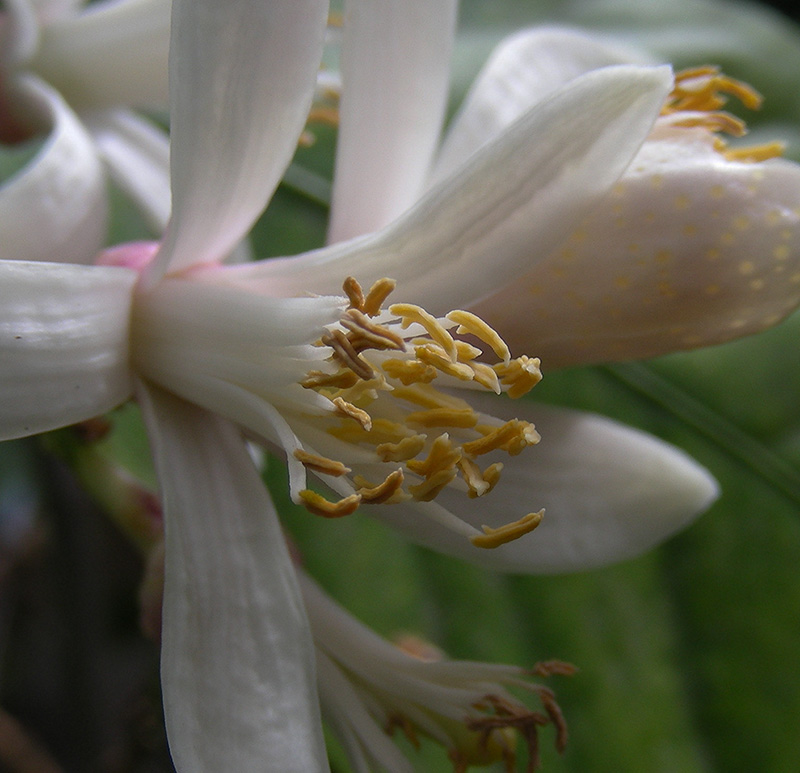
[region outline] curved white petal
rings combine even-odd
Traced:
[[[159,107],[167,103],[167,61],[170,20],[170,0],[106,0],[89,6],[81,13],[54,19],[42,26],[39,49],[28,65],[59,90],[75,108],[83,108],[128,105]]]
[[[266,204],[290,160],[307,115],[320,62],[326,22],[327,3],[320,0],[279,0],[267,3],[254,3],[249,0],[175,0],[170,61],[173,218],[155,271],[181,269],[196,263],[221,260],[242,238]]]
[[[614,360],[635,359],[712,344],[754,333],[776,324],[800,304],[800,165],[778,160],[755,164],[729,161],[712,148],[713,139],[701,130],[660,131],[661,140],[649,140],[624,176],[587,219],[560,248],[500,292],[475,305],[472,309],[498,329],[514,351],[527,351],[540,357],[545,367]]]
[[[679,450],[651,436],[596,415],[481,396],[479,407],[505,418],[519,417],[534,421],[542,442],[517,456],[502,459],[504,466],[497,488],[482,498],[468,499],[462,493],[445,490],[436,500],[477,528],[486,525],[496,528],[527,513],[545,508],[544,520],[535,531],[496,549],[480,549],[404,504],[371,509],[374,513],[417,542],[469,561],[504,571],[531,573],[557,573],[587,569],[627,559],[646,551],[681,528],[709,506],[718,494],[718,487],[707,471]]]
[[[38,433],[87,419],[112,409],[130,396],[131,388],[128,360],[128,325],[132,294],[137,274],[127,269],[9,261],[0,262],[0,440]]]
[[[112,179],[136,204],[156,234],[162,234],[169,219],[171,206],[169,168],[169,137],[164,131],[128,110],[117,109],[94,112],[85,116],[85,122],[91,132],[99,152],[108,166]]]
[[[37,14],[45,20],[55,19],[73,14],[81,7],[86,4],[87,0],[31,0],[32,4],[36,9]]]
[[[106,190],[103,170],[90,137],[61,97],[47,85],[32,77],[23,77],[14,82],[17,105],[33,120],[52,127],[48,138],[32,161],[23,169],[0,186],[0,259],[82,263],[90,263],[102,247],[105,236],[107,212]]]
[[[350,0],[345,4],[342,61],[343,85],[329,236],[331,241],[341,241],[382,228],[414,203],[421,193],[439,135],[446,105],[450,56],[454,32],[457,3],[453,0],[405,0],[399,3],[386,0],[367,3]]]
[[[650,63],[640,52],[607,43],[601,37],[566,28],[541,27],[514,33],[499,44],[477,77],[458,113],[451,122],[436,161],[432,182],[440,180],[453,172],[479,148],[528,110],[571,80],[594,69],[612,65],[630,63]]]
[[[383,275],[398,279],[398,297],[420,304],[436,315],[475,301],[509,282],[560,244],[598,198],[619,177],[647,135],[673,81],[669,69],[623,66],[600,69],[578,78],[518,120],[492,142],[482,148],[462,170],[431,191],[407,215],[375,235],[285,260],[273,260],[240,269],[243,280],[259,283],[265,292],[295,294],[307,291],[337,293],[345,276],[355,276],[365,287]]]
[[[176,770],[200,773],[275,771],[310,773],[328,770],[316,695],[313,645],[294,571],[274,509],[237,430],[223,420],[153,387],[140,390],[163,497],[166,535],[165,578],[162,632],[162,686],[168,737]]]

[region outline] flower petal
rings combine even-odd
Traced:
[[[649,435],[596,415],[481,396],[478,407],[501,417],[534,420],[542,442],[517,456],[503,458],[503,470],[497,487],[483,498],[469,499],[459,492],[446,490],[435,500],[477,528],[486,525],[496,528],[529,512],[545,508],[543,521],[532,533],[494,549],[480,549],[426,517],[409,505],[396,505],[373,509],[375,515],[388,522],[415,541],[441,551],[498,570],[539,574],[575,571],[601,566],[639,555],[682,528],[714,501],[719,491],[711,475],[681,451]]]
[[[0,440],[38,433],[94,417],[113,408],[129,397],[131,388],[128,360],[128,320],[136,273],[126,269],[8,261],[0,261],[0,405]]]
[[[800,304],[800,166],[780,160],[757,163],[730,162],[713,148],[713,139],[701,130],[675,130],[657,141],[649,140],[620,181],[562,247],[498,293],[471,308],[498,329],[514,351],[528,351],[540,357],[547,367],[648,357],[672,351],[710,345],[760,331],[777,323]]]
[[[112,179],[136,204],[156,234],[161,234],[165,228],[169,218],[171,208],[169,170],[169,139],[166,133],[151,123],[126,110],[118,109],[93,112],[85,116],[85,121],[92,134],[98,149],[109,168]]]
[[[31,0],[5,0],[3,25],[0,29],[0,62],[5,67],[18,65],[28,59],[36,49],[39,42],[39,27],[35,9]]]
[[[451,47],[454,34],[457,3],[453,0],[405,0],[401,3],[383,2],[366,3],[350,0],[345,7],[342,65],[343,86],[329,237],[331,241],[340,241],[382,228],[414,203],[421,193],[439,135],[446,105]]]
[[[220,3],[216,0],[178,0],[174,1],[173,36],[170,58],[173,218],[155,271],[180,269],[198,263],[221,260],[246,233],[271,196],[293,153],[309,109],[321,56],[328,4],[320,0],[283,0],[266,3],[237,0]]]
[[[384,275],[398,279],[399,297],[418,303],[436,315],[475,301],[507,283],[562,242],[595,200],[619,177],[649,131],[672,82],[669,69],[622,66],[598,70],[578,78],[509,127],[501,136],[482,148],[462,170],[429,192],[409,213],[378,234],[290,259],[269,261],[240,269],[243,280],[259,283],[263,290],[274,294],[296,294],[308,291],[338,293],[343,276],[355,276],[365,286]]]
[[[54,19],[41,27],[40,47],[28,65],[58,89],[74,107],[81,108],[129,105],[157,107],[167,105],[167,57],[169,41],[170,0],[106,0],[91,5],[81,13]]]
[[[276,514],[237,430],[223,420],[153,387],[140,390],[159,477],[165,509],[166,550],[162,640],[162,685],[168,737],[174,763],[180,771],[284,771],[303,773],[328,770],[316,695],[313,645],[294,571]]]
[[[452,173],[480,147],[557,89],[582,74],[606,66],[629,63],[646,63],[646,58],[639,52],[619,46],[612,46],[601,39],[576,30],[553,27],[539,27],[510,35],[499,44],[476,79],[459,111],[450,124],[431,179],[437,182]]]
[[[4,260],[26,260],[77,263],[90,263],[101,248],[105,235],[107,208],[104,174],[90,137],[61,97],[47,85],[32,77],[23,77],[14,82],[15,105],[33,121],[53,128],[40,151],[26,167],[0,187],[0,258]]]

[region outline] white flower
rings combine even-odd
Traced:
[[[676,529],[709,503],[717,489],[706,472],[667,444],[597,417],[547,412],[536,423],[548,436],[538,448],[526,405],[514,410],[520,421],[498,419],[507,409],[473,391],[521,391],[538,377],[536,360],[511,358],[500,337],[471,314],[439,312],[469,303],[514,279],[534,244],[548,254],[622,174],[649,132],[674,84],[669,68],[626,65],[599,69],[572,80],[491,140],[402,217],[377,233],[307,255],[231,269],[219,264],[250,228],[285,172],[308,112],[324,38],[327,4],[321,0],[255,4],[246,0],[175,0],[170,54],[173,216],[161,246],[129,245],[108,252],[101,267],[12,261],[0,262],[0,435],[9,439],[94,417],[137,393],[150,434],[165,508],[166,554],[162,668],[166,721],[173,756],[178,770],[318,770],[326,768],[315,699],[312,642],[277,518],[231,419],[251,435],[287,451],[293,497],[321,515],[342,515],[360,502],[420,542],[490,565],[525,571],[555,571],[596,565],[640,552]],[[448,40],[452,8],[408,1],[408,19],[424,18]],[[400,301],[432,300],[437,318],[408,303],[380,311],[390,286],[380,278],[400,272]],[[447,332],[472,331],[500,361],[494,368],[475,359],[477,350]],[[337,495],[330,502],[305,489],[306,468],[317,473]],[[505,464],[498,487],[484,499],[497,480],[497,465],[475,461],[493,448]],[[447,389],[465,387],[468,403],[426,383],[433,377]],[[355,281],[340,284],[347,275],[377,280],[365,297]],[[414,35],[405,53],[412,64],[436,59],[416,51]],[[549,513],[535,534],[501,545],[538,525],[542,505]],[[396,433],[385,440],[370,435],[370,423]],[[303,284],[330,286],[325,295],[310,296]],[[442,49],[434,34],[423,38],[424,48]],[[349,39],[355,63],[363,38]]]
[[[154,231],[161,233],[169,215],[168,140],[163,132],[128,108],[166,106],[170,0],[109,0],[86,7],[82,0],[9,0],[0,14],[0,137],[7,142],[19,142],[36,135],[46,135],[41,148],[25,167],[0,186],[1,259],[85,262],[104,245],[107,212],[106,167],[113,181],[136,203]]]
[[[556,749],[564,751],[568,731],[552,690],[529,681],[532,675],[572,674],[575,668],[558,660],[538,664],[529,670],[513,666],[467,661],[442,660],[440,654],[422,642],[410,640],[404,648],[394,646],[355,619],[300,570],[299,575],[303,596],[315,641],[319,689],[323,714],[344,745],[354,771],[358,773],[380,770],[390,773],[412,773],[413,765],[388,736],[400,731],[416,746],[422,734],[445,746],[457,771],[466,771],[468,766],[503,761],[507,770],[516,770],[516,730],[528,747],[528,770],[536,768],[539,762],[538,727],[554,724]],[[543,710],[532,710],[506,690],[511,686],[531,691],[539,697]]]

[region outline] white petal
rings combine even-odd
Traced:
[[[0,406],[0,439],[6,439],[38,433],[90,418],[112,409],[130,396],[131,387],[128,360],[128,322],[133,288],[137,278],[136,273],[127,269],[0,261]]]
[[[623,63],[646,63],[645,57],[638,52],[607,44],[601,38],[565,28],[540,27],[519,32],[505,39],[497,47],[476,79],[457,115],[451,123],[436,162],[433,181],[437,181],[452,173],[480,147],[543,99],[576,77],[597,68]]]
[[[39,50],[30,62],[30,67],[61,91],[70,104],[78,108],[103,107],[123,105],[150,106],[165,106],[167,101],[167,57],[169,42],[170,0],[108,0],[91,5],[79,14],[53,20],[42,26]]]
[[[269,199],[292,156],[309,109],[321,56],[328,4],[320,0],[283,0],[259,4],[248,0],[174,0],[173,39],[170,59],[173,217],[158,268],[181,269],[196,263],[221,260],[244,236]]]
[[[36,78],[26,77],[15,80],[17,103],[33,121],[53,128],[39,152],[27,166],[0,187],[0,260],[29,260],[74,263],[90,263],[101,249],[105,235],[107,211],[106,190],[103,170],[90,137],[72,112],[57,93]]]
[[[112,179],[136,204],[156,234],[161,234],[165,228],[170,215],[169,138],[165,132],[130,111],[118,109],[94,112],[86,115],[85,120],[99,151],[109,168]]]
[[[422,544],[485,566],[509,572],[556,573],[589,569],[630,558],[644,552],[683,527],[711,504],[718,494],[717,484],[706,471],[681,451],[649,435],[596,415],[484,397],[478,406],[501,417],[532,419],[543,440],[518,456],[502,458],[504,466],[497,488],[482,498],[470,499],[458,492],[444,491],[436,500],[478,528],[485,525],[495,528],[533,511],[545,508],[544,520],[535,531],[496,549],[480,549],[402,504],[371,509],[373,513]]]
[[[4,16],[3,23],[0,27],[0,63],[6,67],[18,65],[28,59],[35,51],[39,42],[39,27],[34,6],[30,0],[4,0]]]
[[[165,510],[166,548],[162,646],[162,684],[167,732],[176,770],[200,773],[273,771],[311,773],[328,770],[316,695],[313,645],[295,574],[276,514],[238,432],[232,426],[206,412],[154,388],[146,388],[141,395],[156,462]]]
[[[433,313],[442,313],[475,301],[509,282],[561,243],[598,198],[618,178],[646,136],[673,82],[669,69],[625,66],[600,69],[576,79],[524,116],[473,156],[471,163],[429,193],[409,213],[378,234],[290,259],[270,261],[240,270],[247,281],[260,281],[265,292],[295,294],[306,291],[338,293],[343,277],[353,275],[365,286],[384,275],[398,279],[397,298],[421,304]]]
[[[446,105],[450,56],[454,32],[457,3],[452,0],[406,0],[400,3],[388,1],[366,3],[350,0],[345,5],[342,71],[343,86],[329,237],[331,241],[339,241],[383,228],[414,203],[421,193],[439,135]]]
[[[731,162],[712,149],[712,139],[704,131],[677,130],[659,141],[648,141],[621,180],[565,244],[506,288],[471,309],[497,328],[514,351],[540,356],[545,367],[648,357],[672,351],[709,345],[760,331],[777,323],[800,304],[800,166],[782,160],[754,163]]]

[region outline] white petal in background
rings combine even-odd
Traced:
[[[540,356],[545,367],[650,357],[672,351],[710,345],[757,332],[776,324],[800,304],[800,166],[779,159],[757,164],[728,161],[711,147],[713,140],[706,132],[681,130],[647,142],[624,176],[565,244],[503,290],[471,308],[499,330],[514,351]]]
[[[170,22],[170,0],[107,0],[90,5],[80,13],[51,20],[42,26],[38,50],[28,66],[55,86],[76,109],[120,106],[165,107],[167,102],[167,62]]]
[[[102,247],[105,236],[107,212],[106,188],[103,170],[90,137],[61,97],[47,85],[32,77],[22,77],[15,81],[15,105],[26,116],[27,122],[49,127],[49,134],[40,150],[28,165],[0,186],[0,260],[33,260],[72,263],[90,263]]]
[[[496,549],[478,549],[464,538],[447,531],[404,504],[371,509],[374,514],[420,543],[484,566],[504,571],[537,574],[577,571],[614,563],[643,553],[689,523],[716,499],[719,487],[709,473],[681,451],[656,438],[596,415],[485,396],[477,403],[480,409],[508,419],[515,416],[532,421],[542,436],[541,442],[514,457],[503,456],[504,468],[496,488],[483,498],[469,499],[462,493],[446,490],[435,500],[480,529],[484,524],[494,528],[542,508],[546,509],[542,523],[531,533]]]
[[[290,259],[274,260],[241,269],[242,281],[257,282],[266,293],[299,294],[307,291],[339,293],[343,277],[353,275],[366,286],[383,275],[398,279],[397,299],[419,303],[435,314],[472,303],[510,282],[566,239],[600,195],[613,185],[643,143],[673,82],[670,69],[623,66],[598,70],[577,79],[534,108],[474,155],[471,163],[428,193],[407,215],[377,234]]]
[[[267,203],[293,155],[310,106],[321,56],[327,17],[327,4],[321,0],[278,0],[268,3],[234,0],[222,4],[215,0],[175,0],[170,58],[171,100],[171,146],[173,218],[151,279],[168,266],[173,270],[204,262],[219,261],[239,242]]]
[[[494,51],[479,74],[456,115],[451,122],[439,153],[431,182],[437,182],[452,173],[480,147],[543,99],[576,77],[597,68],[625,63],[650,64],[643,52],[605,43],[597,35],[591,36],[569,28],[539,27],[519,32],[503,40]]]
[[[94,417],[114,408],[130,396],[131,384],[128,363],[128,329],[131,299],[138,274],[128,269],[10,261],[0,261],[0,440],[34,434]]]
[[[155,456],[165,510],[166,546],[162,646],[162,686],[169,744],[177,771],[191,773],[279,771],[287,773],[316,773],[328,770],[316,693],[313,644],[295,574],[274,509],[237,430],[228,423],[162,391],[149,387],[139,390]]]
[[[137,206],[156,235],[162,234],[170,215],[169,138],[165,132],[150,122],[127,110],[117,109],[93,112],[84,115],[84,121],[91,133],[99,152],[106,163],[112,180]]]
[[[366,3],[351,0],[345,4],[342,52],[342,75],[343,85],[329,239],[337,242],[377,230],[388,224],[414,203],[421,193],[439,137],[447,100],[450,56],[455,29],[457,3],[452,0],[405,0],[401,3],[385,0]]]
[[[16,66],[30,57],[35,51],[39,42],[39,30],[35,7],[30,0],[5,0],[3,24],[0,28],[0,61],[4,68]]]

